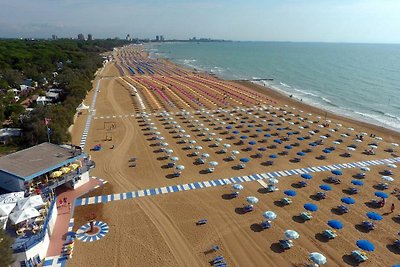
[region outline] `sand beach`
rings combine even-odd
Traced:
[[[323,254],[327,260],[326,266],[391,266],[400,262],[400,249],[392,245],[398,237],[400,222],[400,195],[393,191],[400,186],[399,149],[400,133],[377,126],[343,117],[312,107],[267,88],[250,83],[221,80],[213,76],[183,68],[168,61],[150,59],[140,46],[129,46],[113,51],[113,60],[102,69],[93,82],[93,88],[83,102],[92,108],[78,116],[71,130],[72,144],[82,144],[82,133],[89,118],[91,122],[84,144],[84,150],[97,164],[91,175],[109,181],[106,185],[83,196],[74,208],[74,232],[87,222],[87,214],[96,213],[96,220],[108,223],[109,231],[102,239],[92,242],[76,241],[73,258],[68,261],[68,266],[211,266],[215,257],[222,256],[226,266],[305,266],[312,263],[308,255],[314,251]],[[374,251],[364,253],[368,258],[365,262],[356,263],[351,251],[364,251],[355,244],[359,240],[367,240],[374,244]],[[288,239],[284,234],[286,230],[295,230],[299,235],[290,249],[284,250],[278,241]],[[334,230],[327,222],[331,220],[339,220],[344,228],[335,230],[337,236],[331,240],[323,235],[324,230]],[[264,211],[273,211],[276,215],[267,230],[262,227]],[[301,217],[307,203],[315,204],[319,210],[312,212],[310,221]],[[370,201],[382,199],[375,192],[388,194],[383,207]],[[249,195],[257,198],[252,211],[246,212]],[[367,215],[368,211],[378,213],[383,219],[373,221]],[[368,230],[362,225],[363,221],[374,222],[374,230]],[[341,205],[347,206],[349,212],[343,214],[336,208]],[[344,197],[352,198],[356,202],[350,205],[343,202]],[[290,198],[293,202],[287,206],[282,203],[282,198]],[[297,196],[289,197],[287,190],[293,190]],[[195,223],[202,219],[208,220],[203,226]],[[240,190],[232,188],[236,183],[244,187]],[[396,208],[394,212],[389,212],[392,202]],[[306,173],[312,177],[307,179],[300,176]],[[213,251],[211,246],[218,246],[219,250]],[[100,150],[92,151],[96,145]],[[307,184],[302,188],[300,181]]]

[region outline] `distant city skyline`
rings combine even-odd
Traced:
[[[250,0],[246,1],[232,0],[211,1],[179,0],[164,1],[160,0],[139,1],[135,0],[98,1],[88,0],[20,0],[16,1],[0,0],[0,38],[52,38],[53,34],[60,38],[76,38],[79,33],[91,34],[97,38],[110,38],[117,37],[124,39],[128,33],[131,38],[144,38],[155,39],[157,35],[163,35],[167,39],[188,39],[194,36],[216,39],[247,41],[339,42],[374,43],[400,43],[400,18],[400,0],[348,0],[344,1],[330,0]]]

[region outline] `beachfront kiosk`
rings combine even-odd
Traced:
[[[79,147],[67,145],[61,146],[49,143],[43,143],[0,158],[0,187],[5,194],[0,195],[0,226],[16,239],[12,247],[16,261],[12,266],[35,266],[41,262],[46,255],[50,238],[55,224],[57,213],[55,189],[62,186],[74,189],[89,181],[89,170],[96,166]]]

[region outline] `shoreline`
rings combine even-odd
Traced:
[[[328,109],[323,108],[323,103],[317,103],[318,107],[314,106],[306,100],[302,102],[289,97],[291,93],[286,91],[283,89],[277,89],[272,86],[268,85],[263,85],[255,83],[251,81],[244,81],[228,79],[224,78],[217,74],[205,70],[201,70],[194,66],[189,66],[175,61],[169,58],[165,57],[159,57],[154,53],[150,51],[151,47],[144,46],[145,52],[149,58],[157,58],[163,60],[192,72],[194,71],[198,73],[203,74],[210,75],[224,81],[227,81],[244,85],[251,88],[254,85],[258,86],[265,89],[270,93],[271,92],[279,98],[284,97],[295,101],[288,101],[291,103],[296,103],[307,106],[314,108],[312,109],[320,110],[319,114],[325,114],[325,112],[332,117],[341,118],[351,123],[357,122],[355,123],[362,125],[369,125],[368,128],[373,129],[377,128],[381,130],[393,132],[396,135],[400,136],[400,127],[399,129],[391,127],[378,120],[371,119],[367,116],[364,116],[360,114],[357,115],[357,111],[350,111],[353,115],[345,114],[346,107],[337,107],[344,112],[333,111]]]
[[[353,124],[367,128],[374,132],[377,132],[387,134],[394,139],[400,138],[400,130],[396,131],[395,129],[389,128],[369,122],[362,121],[355,118],[348,117],[342,114],[340,114],[318,107],[313,106],[308,103],[299,101],[280,91],[267,86],[263,86],[249,81],[241,81],[225,79],[215,74],[211,75],[217,79],[246,86],[248,88],[269,96],[273,98],[277,101],[299,109],[306,110],[313,113],[323,116],[327,113],[327,118],[329,118],[343,121],[350,124]],[[192,69],[187,66],[178,63],[168,58],[162,58],[158,58],[158,59],[180,67],[185,69],[191,72],[196,72],[205,75],[210,75],[210,73],[196,69]],[[150,53],[146,47],[143,52],[145,56],[150,58]]]

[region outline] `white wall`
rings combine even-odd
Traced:
[[[58,212],[57,214],[57,204],[56,202],[53,206],[53,209],[52,214],[49,220],[49,226],[48,224],[49,234],[51,235],[54,228]]]
[[[79,187],[88,182],[89,182],[89,171],[86,172],[81,174],[80,177],[81,179],[77,182],[74,184],[74,189],[75,189]]]

